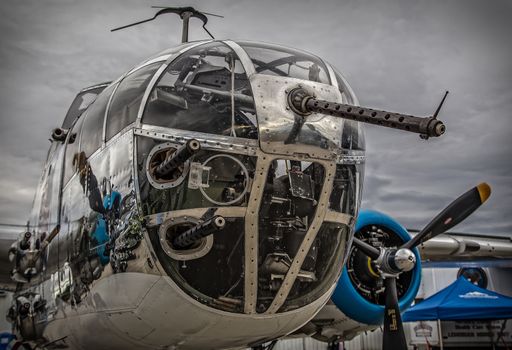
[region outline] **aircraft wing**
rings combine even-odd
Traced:
[[[512,235],[504,236],[461,233],[450,232],[433,238],[422,244],[418,247],[422,258],[423,266],[428,267],[512,267]],[[412,236],[416,233],[411,230],[409,230]]]
[[[491,235],[473,234],[449,232],[430,239],[418,247],[422,261],[422,267],[448,268],[467,267],[512,267],[512,235]],[[375,329],[378,326],[353,319],[332,300],[317,314],[314,319],[299,330],[297,334],[308,335],[322,341],[331,341],[336,338],[348,340],[363,332]],[[352,304],[357,305],[357,293],[340,292],[343,297],[349,299]],[[417,231],[409,230],[410,235],[414,236]],[[366,310],[368,315],[372,312],[373,308]],[[340,291],[349,290],[345,285]],[[360,313],[366,313],[358,309]],[[364,305],[368,304],[367,300]]]

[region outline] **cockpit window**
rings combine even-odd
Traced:
[[[287,48],[281,46],[263,43],[245,42],[238,42],[239,45],[246,51],[255,67],[257,73],[271,75],[284,76],[328,84],[330,84],[330,81],[327,68],[321,60],[315,56],[295,49]]]
[[[62,127],[64,129],[68,129],[72,126],[74,121],[95,101],[97,97],[108,85],[108,83],[103,83],[90,88],[84,90],[77,94],[70,107],[63,122]]]
[[[214,42],[198,46],[186,52],[170,64],[157,83],[150,96],[143,118],[143,123],[171,128],[243,138],[257,138],[257,128],[254,103],[250,86],[246,73],[239,59],[233,50],[223,43]]]
[[[95,151],[101,147],[103,140],[103,127],[105,114],[108,102],[116,85],[112,84],[101,93],[96,100],[84,114],[80,119],[85,119],[81,134],[80,145],[81,151],[83,151],[87,157],[91,156]]]
[[[161,61],[142,67],[122,80],[112,99],[107,119],[106,134],[107,141],[122,130],[125,127],[132,123],[136,120],[142,98],[147,87],[156,70],[164,63]]]

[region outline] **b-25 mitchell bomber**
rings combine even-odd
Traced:
[[[378,212],[359,212],[364,174],[365,153],[364,122],[419,134],[423,139],[442,136],[446,127],[437,117],[440,108],[429,118],[362,108],[347,81],[329,64],[313,54],[278,45],[246,41],[216,40],[188,41],[189,18],[196,17],[206,25],[207,15],[190,7],[160,9],[153,19],[164,13],[178,14],[183,21],[183,43],[151,57],[116,80],[82,90],[73,103],[61,127],[55,130],[26,231],[9,249],[10,276],[2,276],[2,288],[14,291],[13,303],[7,315],[20,339],[46,348],[95,349],[185,349],[264,348],[266,344],[290,334],[307,324],[328,302],[336,289],[356,292],[336,293],[334,301],[345,315],[369,315],[368,310],[343,309],[343,305],[369,303],[378,319],[355,321],[384,323],[384,349],[406,349],[399,308],[408,308],[418,290],[421,266],[417,247],[461,222],[489,198],[490,188],[485,182],[471,189],[448,206],[412,239],[399,223]],[[339,279],[345,265],[347,277]]]

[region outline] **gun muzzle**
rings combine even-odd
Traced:
[[[224,217],[217,215],[190,229],[184,232],[179,235],[173,240],[173,244],[176,249],[185,249],[189,247],[202,238],[221,230],[225,227],[225,221]]]
[[[194,139],[192,139],[187,141],[184,145],[180,146],[175,152],[170,155],[159,164],[154,173],[159,177],[164,177],[172,173],[182,165],[196,153],[201,149],[200,142]]]

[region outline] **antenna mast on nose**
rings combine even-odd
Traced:
[[[213,35],[209,32],[206,26],[208,19],[207,15],[219,17],[223,18],[223,16],[218,15],[210,13],[198,11],[192,7],[166,7],[152,6],[152,8],[156,8],[161,9],[151,18],[147,19],[126,25],[112,29],[111,32],[117,31],[144,23],[152,21],[162,14],[173,13],[179,15],[182,20],[183,24],[182,31],[182,43],[188,42],[189,34],[189,21],[191,17],[199,18],[203,23],[202,27],[212,39],[214,39]]]

